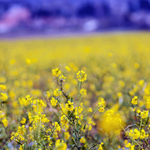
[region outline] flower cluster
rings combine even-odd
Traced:
[[[77,77],[78,81],[83,82],[86,80],[87,76],[87,74],[82,70],[77,73]]]
[[[79,148],[83,150],[88,148],[92,149],[92,144],[90,144],[90,137],[85,135],[90,133],[95,125],[96,125],[93,119],[94,114],[99,110],[99,112],[104,112],[106,104],[103,98],[99,101],[98,106],[94,109],[90,111],[88,115],[84,111],[85,107],[83,103],[83,99],[86,94],[86,89],[82,88],[78,85],[79,96],[78,94],[77,102],[73,97],[69,97],[64,91],[62,80],[59,76],[62,72],[57,68],[52,71],[52,75],[56,77],[58,87],[51,92],[47,91],[46,94],[46,103],[44,100],[36,99],[34,100],[29,94],[24,98],[20,99],[19,101],[23,109],[27,109],[26,113],[22,119],[20,120],[21,126],[19,126],[16,132],[12,132],[11,139],[15,141],[20,144],[20,149],[31,148],[39,149],[44,148],[62,150],[67,150],[68,147],[72,147],[72,149]],[[82,82],[86,79],[86,75],[84,71],[79,71],[81,76],[79,80]],[[47,109],[47,106],[52,113],[52,118],[47,118],[46,114],[44,113]],[[98,149],[103,149],[102,142],[99,146],[99,142],[96,142],[94,147],[100,148]],[[28,146],[30,141],[33,142],[32,146]]]
[[[25,150],[29,149],[42,150],[64,150],[68,149],[73,150],[98,150],[116,150],[120,149],[135,150],[150,150],[150,122],[149,118],[150,102],[150,89],[149,70],[150,66],[149,53],[149,33],[127,34],[116,34],[112,35],[94,36],[77,38],[47,39],[4,41],[0,42],[0,135],[0,149],[16,149]]]

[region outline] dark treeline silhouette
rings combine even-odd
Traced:
[[[19,27],[34,30],[34,29],[38,30],[38,29],[42,30],[46,29],[50,31],[54,30],[73,29],[73,30],[77,29],[87,31],[95,31],[101,29],[121,28],[138,29],[150,29],[150,0],[0,0],[0,34],[5,28],[5,32],[11,29],[6,29],[5,25],[13,23],[12,27],[8,25],[8,28],[14,29],[14,25],[17,28],[14,30],[19,30]],[[16,6],[20,6],[20,11],[18,8],[18,16],[15,16],[15,21],[10,17],[12,12],[16,10]],[[20,19],[21,10],[25,10],[22,12],[25,13],[25,18],[23,14]]]
[[[92,17],[90,16],[95,17],[96,14],[95,11],[94,5],[91,3],[88,3],[84,4],[82,7],[81,5],[77,12],[77,16],[80,17]]]
[[[34,1],[28,0],[0,0],[0,14],[4,13],[6,11],[13,5],[20,5],[25,7],[29,9],[32,14],[33,14],[32,17],[44,17],[55,16],[53,17],[61,16],[66,17],[74,15],[74,16],[81,17],[97,17],[96,14],[99,10],[100,9],[101,9],[101,13],[106,15],[107,16],[113,14],[114,14],[115,7],[122,7],[123,5],[127,5],[128,7],[129,8],[127,13],[144,10],[145,11],[149,11],[150,13],[150,1],[148,0],[137,0],[133,2],[132,0],[128,0],[120,1],[122,2],[118,4],[121,6],[119,6],[115,4],[119,2],[119,0],[100,0],[90,1],[92,0],[77,1],[76,3],[71,0],[64,0],[64,2],[63,2],[60,0],[38,0]],[[67,12],[64,11],[66,11],[64,8],[64,7],[68,7]],[[113,7],[113,1],[115,2]],[[100,5],[100,7],[97,7],[97,5]],[[46,7],[44,6],[47,5]],[[120,13],[119,11],[118,14]]]

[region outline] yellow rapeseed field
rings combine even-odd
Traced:
[[[150,150],[150,124],[149,120],[150,98],[150,33],[138,32],[140,33],[116,33],[77,37],[54,38],[40,39],[27,39],[1,40],[0,43],[0,149],[5,150],[9,149],[14,150],[18,149],[23,150],[33,149],[34,150],[115,150],[127,148],[131,150]]]

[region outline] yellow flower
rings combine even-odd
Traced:
[[[129,135],[131,137],[134,139],[138,139],[140,136],[140,132],[136,129],[132,130],[130,130]]]
[[[99,146],[98,150],[103,150],[103,146],[102,148],[103,142],[101,142],[101,144]]]
[[[26,122],[26,118],[23,117],[21,121],[21,124],[25,124]]]
[[[49,101],[51,101],[51,104],[54,108],[56,106],[58,101],[54,98],[52,97],[53,98]]]
[[[68,122],[68,118],[64,115],[62,116],[61,117],[61,123],[62,125],[66,125]]]
[[[66,79],[66,77],[62,75],[58,78],[62,81],[65,81]]]
[[[49,128],[50,129],[47,129],[46,133],[53,131]]]
[[[134,93],[131,89],[129,92],[130,96],[133,96],[134,94]]]
[[[130,150],[136,150],[134,149],[135,145],[131,145]]]
[[[134,96],[134,97],[131,102],[134,106],[135,105],[137,104],[138,96]]]
[[[127,143],[124,145],[128,148],[130,148],[131,147],[131,143]]]
[[[140,64],[136,62],[135,61],[134,66],[137,70],[140,66]]]
[[[10,91],[9,92],[9,96],[11,99],[12,101],[15,97],[16,96],[14,92]]]
[[[86,89],[82,88],[80,91],[80,93],[82,96],[86,95]]]
[[[59,124],[57,123],[59,122],[55,122],[54,128],[56,129],[54,130],[60,132],[61,128]]]
[[[140,139],[144,139],[149,136],[147,135],[149,134],[145,134],[145,130],[143,129],[142,128],[140,135]]]
[[[136,110],[136,108],[133,108],[133,112],[137,111]]]
[[[123,87],[125,86],[125,82],[121,80],[120,79],[119,84],[122,88]]]
[[[141,117],[144,119],[148,117],[148,111],[144,110],[145,111],[141,112]]]
[[[100,97],[98,100],[99,101],[98,106],[101,107],[103,106],[104,108],[106,105],[106,103],[104,99]]]
[[[0,118],[3,118],[5,116],[4,113],[5,112],[0,111]]]
[[[26,100],[31,101],[32,99],[33,98],[29,95],[27,95],[26,98]]]
[[[105,110],[106,103],[105,102],[103,98],[100,98],[99,101],[101,102],[98,103],[99,111],[100,112],[104,112]]]
[[[139,108],[137,111],[137,113],[139,113],[140,115],[141,112]]]
[[[59,138],[58,140],[56,140],[55,146],[57,150],[67,150],[67,145],[66,142],[65,144],[63,140],[61,143]]]
[[[26,60],[26,64],[30,65],[31,63],[31,59],[27,58]]]
[[[65,66],[65,69],[69,72],[71,69],[67,66]]]
[[[90,131],[92,130],[92,126],[89,124],[88,126],[87,124],[85,128]]]
[[[6,127],[8,126],[8,120],[6,118],[2,120],[2,122],[5,128]]]
[[[1,97],[0,98],[5,101],[9,98],[8,97],[6,93],[1,93]]]
[[[56,138],[54,139],[58,138],[58,133],[55,131],[53,134],[53,138]]]
[[[44,113],[41,117],[41,121],[42,123],[46,123],[49,122],[49,119],[47,119],[45,114]]]
[[[116,134],[118,133],[115,131],[120,131],[122,130],[121,126],[124,126],[124,122],[121,113],[120,115],[117,109],[118,108],[113,108],[113,109],[108,110],[103,114],[102,119],[97,125],[103,129],[107,134],[113,134],[111,133]]]
[[[6,91],[6,86],[2,84],[0,84],[0,89],[4,91],[5,89]]]
[[[88,119],[88,124],[95,125],[95,123],[93,122],[91,118]]]
[[[117,93],[118,98],[121,98],[122,97],[122,93],[120,92]]]
[[[58,88],[55,90],[54,91],[54,96],[58,97],[59,96],[62,94],[62,90],[61,92]]]
[[[66,109],[69,111],[73,111],[74,107],[73,102],[69,101],[68,102],[66,105]]]
[[[24,135],[26,131],[25,125],[20,126],[18,127],[18,131],[16,131],[20,134]]]
[[[105,108],[103,106],[99,108],[98,111],[100,112],[104,112],[105,110]]]
[[[146,108],[149,109],[150,109],[150,98],[148,98],[146,102]]]
[[[58,77],[61,73],[61,71],[57,68],[52,70],[52,75],[56,77]]]
[[[86,125],[86,129],[90,131],[91,129],[92,131],[92,125],[96,125],[95,124],[90,117],[87,121],[88,121],[88,124]]]
[[[80,143],[85,143],[86,141],[84,137],[83,136],[80,140]]]
[[[78,81],[83,82],[86,80],[87,76],[87,74],[82,70],[77,73],[77,77]]]
[[[24,150],[24,145],[20,145],[19,150]]]
[[[144,80],[140,80],[139,83],[140,86],[143,86],[144,84]]]
[[[69,132],[65,132],[64,135],[64,137],[67,141],[70,137],[70,136]]]
[[[46,97],[49,98],[50,96],[50,92],[48,90],[46,93]]]
[[[91,107],[88,109],[88,112],[92,112],[93,111]]]

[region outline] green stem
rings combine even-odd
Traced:
[[[81,82],[79,80],[78,85],[78,105],[77,110],[78,110],[80,99],[80,90]]]
[[[99,108],[99,106],[97,106],[93,112],[90,118],[92,118],[96,112]]]
[[[78,81],[78,99],[77,112],[77,117],[79,115],[78,112],[78,110],[80,102],[80,89],[81,83],[82,82]],[[78,124],[78,120],[77,118],[77,122]]]
[[[140,135],[141,135],[141,125],[142,125],[142,117],[141,117],[140,128],[139,127]],[[138,142],[139,142],[139,139],[138,139]],[[139,150],[140,150],[140,147],[139,147]],[[140,138],[140,137],[139,138]]]

